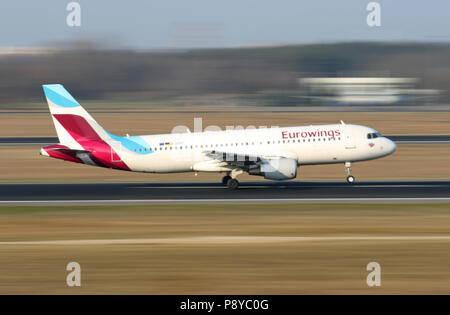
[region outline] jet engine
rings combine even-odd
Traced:
[[[265,179],[276,180],[286,180],[295,178],[297,175],[297,162],[295,159],[287,158],[281,158],[277,159],[273,159],[267,160],[262,163],[255,168],[248,171],[250,175],[264,176]]]

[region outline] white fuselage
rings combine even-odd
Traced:
[[[232,170],[226,163],[210,163],[211,159],[204,153],[214,151],[254,156],[259,156],[264,158],[279,157],[295,159],[298,165],[326,164],[352,162],[369,160],[379,158],[393,153],[397,147],[394,142],[378,134],[377,138],[368,138],[369,134],[377,133],[374,129],[357,125],[333,124],[324,125],[254,129],[201,132],[195,133],[166,134],[139,136],[148,147],[141,149],[128,150],[122,147],[120,142],[111,141],[110,145],[118,152],[121,158],[133,171],[163,173],[198,171],[223,172]]]

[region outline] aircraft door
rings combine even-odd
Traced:
[[[345,126],[344,131],[344,141],[345,149],[356,149],[355,136],[354,132],[352,131],[355,129],[350,126]]]

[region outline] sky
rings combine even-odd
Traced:
[[[365,9],[369,0],[277,0],[146,0],[115,1],[109,0],[41,0],[37,1],[21,0],[3,0],[0,7],[0,47],[11,47],[48,46],[60,41],[92,40],[110,48],[155,49],[180,48],[230,47],[295,44],[352,41],[418,41],[449,42],[450,38],[449,0],[380,0],[375,2],[380,3],[380,26],[369,27],[365,19],[370,12]],[[70,2],[78,2],[81,9],[80,18],[81,26],[67,26],[66,17],[71,12],[65,9]]]

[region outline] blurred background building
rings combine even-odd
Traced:
[[[435,89],[421,89],[417,88],[419,78],[381,77],[319,77],[315,78],[299,78],[300,86],[304,89],[301,95],[310,100],[311,103],[324,104],[334,104],[338,105],[343,104],[369,105],[386,104],[409,104],[413,102],[428,103],[433,102],[439,94],[439,91]]]
[[[15,108],[29,104],[42,102],[41,84],[58,82],[64,84],[81,100],[130,103],[139,102],[162,105],[247,105],[264,106],[379,105],[415,105],[450,104],[449,92],[450,82],[450,44],[402,43],[350,43],[295,45],[217,49],[191,49],[153,50],[107,49],[91,41],[70,41],[51,47],[14,48],[6,47],[0,49],[0,106]]]

